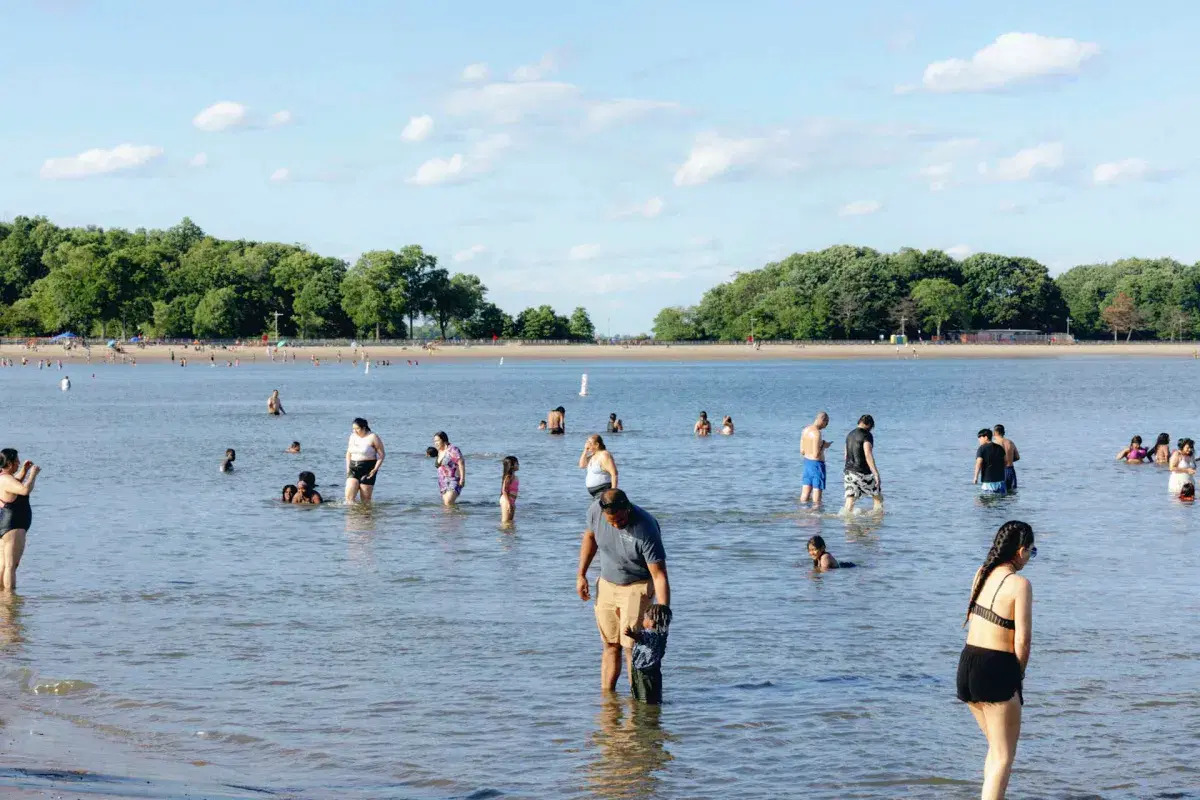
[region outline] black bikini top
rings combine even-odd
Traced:
[[[1015,620],[1004,618],[997,614],[992,608],[1000,590],[1007,578],[1014,574],[1010,572],[1002,579],[993,596],[993,599],[989,607],[983,607],[976,602],[971,605],[971,613],[991,623],[1006,629],[1015,630]]]

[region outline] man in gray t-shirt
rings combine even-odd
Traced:
[[[639,627],[646,610],[654,603],[670,605],[670,588],[666,565],[666,558],[658,523],[652,515],[630,502],[624,492],[618,489],[611,489],[602,493],[588,510],[587,528],[582,537],[576,591],[584,602],[592,598],[587,573],[596,553],[600,556],[600,577],[597,584],[595,613],[604,648],[602,659],[602,689],[613,690],[620,675],[622,651],[632,677],[630,661],[634,642],[623,633],[627,627]]]

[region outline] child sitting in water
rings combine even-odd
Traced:
[[[282,487],[281,498],[281,502],[289,504],[293,502],[293,499],[297,491],[297,486],[289,484]]]
[[[292,500],[293,504],[320,504],[324,501],[322,497],[315,489],[317,485],[314,473],[308,471],[300,472],[297,486],[297,490]]]
[[[293,441],[285,452],[291,454],[297,454],[301,452],[301,444],[297,441]]]
[[[826,544],[822,536],[816,535],[808,539],[807,546],[808,553],[813,561],[813,568],[820,572],[840,568],[850,568],[855,566],[854,562],[844,561],[839,561],[826,550]]]
[[[539,421],[538,430],[543,431],[547,430],[547,424],[546,420]]]
[[[516,500],[519,492],[519,478],[515,475],[519,468],[518,459],[514,456],[508,456],[503,459],[503,469],[500,502],[502,523],[511,523],[514,517]]]
[[[232,449],[227,449],[225,453],[225,457],[221,467],[221,472],[227,472],[231,470],[236,457],[235,451]]]
[[[672,618],[671,610],[666,605],[654,604],[647,609],[641,624],[641,630],[635,630],[631,625],[624,634],[635,642],[632,654],[632,694],[635,700],[654,705],[661,704],[663,687],[661,672],[661,661],[665,654],[669,628]]]
[[[1195,485],[1191,483],[1186,483],[1181,489],[1178,497],[1181,502],[1190,503],[1195,502]]]

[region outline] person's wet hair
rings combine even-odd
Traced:
[[[565,414],[565,409],[564,407],[560,405],[555,409],[554,410],[559,413],[561,414]]]
[[[826,551],[826,544],[823,538],[819,535],[814,535],[807,540],[807,545],[815,548],[820,551]]]
[[[449,445],[450,441],[447,435],[444,431],[440,431],[434,434],[434,438],[440,441],[445,445]]]
[[[0,469],[6,469],[11,466],[14,467],[19,465],[19,457],[17,449],[5,448],[0,451]]]
[[[646,611],[645,618],[649,620],[655,632],[662,634],[667,632],[672,620],[672,614],[671,610],[668,606],[656,603],[651,605]]]
[[[864,414],[859,418],[858,425],[865,425],[867,429],[872,429],[875,424],[873,417],[869,414]]]
[[[298,441],[293,441],[290,446],[292,448],[300,449],[301,445]]]
[[[979,430],[977,437],[982,438],[989,440],[987,441],[992,441],[992,431],[986,428]]]
[[[225,455],[230,461],[236,460],[236,454],[234,449],[231,448],[226,450]]]
[[[1170,447],[1170,437],[1168,433],[1160,433],[1157,438],[1155,445],[1155,448],[1159,447],[1164,445]]]
[[[288,484],[283,487],[281,491],[281,500],[284,502],[290,502],[298,490],[296,486],[292,484]]]
[[[518,459],[514,456],[506,456],[502,461],[502,477],[505,478],[511,477],[519,463]]]
[[[1131,440],[1130,445],[1131,447],[1138,446],[1142,445],[1142,437],[1139,435],[1135,435]]]
[[[304,471],[299,473],[298,479],[298,483],[305,483],[308,489],[312,489],[317,485],[314,473],[310,471]]]
[[[367,420],[363,418],[355,418],[352,422],[352,426],[356,426],[360,428],[364,433],[370,433],[370,428]]]
[[[993,426],[993,431],[1003,437],[1005,436],[1005,428],[1003,424],[997,424]]]
[[[707,415],[706,411],[700,411],[698,416],[702,419],[707,420]]]
[[[602,451],[606,450],[605,444],[602,438],[599,434],[594,434],[589,437],[589,441],[593,442],[597,451]]]
[[[617,419],[617,414],[613,411],[610,415],[609,419],[612,421],[616,421]]]
[[[427,457],[432,458],[437,458],[438,452],[436,448],[431,446],[432,447],[427,447],[425,452]]]
[[[1012,560],[1021,547],[1034,547],[1034,533],[1032,527],[1026,523],[1014,520],[1004,523],[998,530],[991,547],[980,570],[971,594],[964,626],[969,622],[971,609],[977,599],[990,573],[997,567]]]
[[[1179,495],[1180,499],[1187,500],[1194,500],[1195,496],[1195,486],[1191,483],[1186,483],[1181,489]]]
[[[1193,440],[1189,438],[1181,438],[1178,443],[1178,449],[1182,451],[1186,447],[1190,446],[1194,452],[1195,448],[1195,444]]]

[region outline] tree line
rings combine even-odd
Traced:
[[[247,338],[269,333],[306,338],[408,338],[421,318],[432,321],[441,337],[595,340],[595,331],[586,309],[577,307],[569,318],[559,314],[549,305],[527,308],[514,317],[487,300],[487,289],[476,274],[451,274],[419,246],[365,252],[352,266],[342,259],[320,256],[299,245],[213,238],[188,218],[166,230],[58,227],[42,217],[19,217],[0,224],[0,336],[42,336],[69,330],[81,335],[168,338]]]
[[[1084,338],[1124,334],[1125,338],[1190,339],[1200,334],[1200,264],[1186,265],[1171,259],[1125,259],[1110,263],[1077,266],[1053,279],[1045,266],[1032,259],[981,252],[959,261],[940,250],[905,249],[887,254],[869,248],[844,245],[792,255],[755,271],[743,272],[707,291],[697,306],[664,308],[653,321],[655,339],[744,341],[747,337],[788,340],[873,339],[892,334],[942,335],[945,331],[996,328],[1064,332],[1069,321],[1071,333]]]

